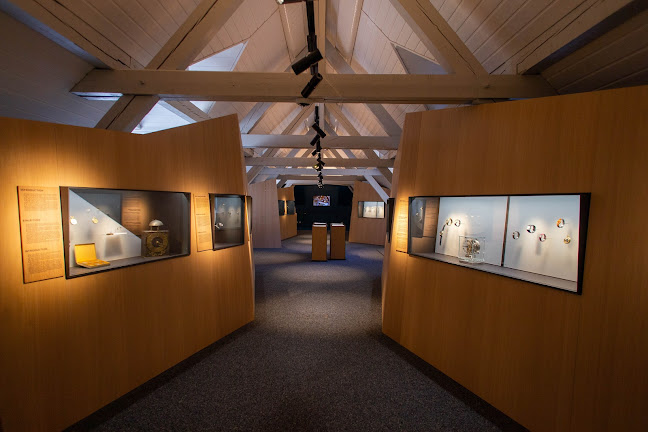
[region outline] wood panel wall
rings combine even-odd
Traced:
[[[191,212],[191,255],[68,280],[60,278],[23,285],[17,193],[17,186],[74,186],[192,192],[196,194],[219,193],[246,194],[246,185],[237,116],[230,116],[145,136],[14,119],[0,118],[0,169],[2,173],[0,223],[5,229],[0,273],[2,277],[0,296],[0,416],[5,431],[43,431],[60,430],[86,416],[227,334],[253,320],[253,279],[249,241],[240,246],[218,251],[196,252],[193,200]]]
[[[384,246],[386,237],[386,218],[380,219],[358,218],[358,201],[382,201],[382,199],[369,183],[359,181],[355,181],[354,185],[352,210],[351,214],[349,230],[349,242],[371,244]],[[390,190],[383,188],[388,195]],[[387,218],[387,211],[385,213]]]
[[[397,161],[397,201],[416,195],[523,194],[592,192],[582,296],[397,252],[393,241],[385,258],[385,274],[383,332],[533,431],[648,431],[648,367],[648,257],[641,239],[648,237],[648,192],[645,175],[648,164],[648,86],[624,89],[411,114],[407,117]],[[408,210],[397,204],[396,214]]]
[[[275,178],[261,182],[249,185],[249,192],[253,199],[252,226],[252,242],[254,248],[281,248],[281,235],[278,210],[278,196]]]
[[[297,235],[297,214],[289,215],[287,213],[283,216],[279,216],[281,239],[282,240],[293,237]],[[286,201],[290,200],[294,201],[294,185],[289,187],[281,188],[277,190],[278,194],[278,199]]]

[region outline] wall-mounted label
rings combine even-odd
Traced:
[[[408,219],[409,203],[408,199],[400,199],[396,211],[395,243],[396,251],[407,253],[408,237]]]
[[[27,283],[64,276],[64,259],[60,199],[58,187],[34,187],[18,186],[18,194],[24,283]]]
[[[213,250],[213,246],[211,222],[211,212],[209,199],[208,195],[194,196],[195,210],[195,218],[197,242],[197,251]]]

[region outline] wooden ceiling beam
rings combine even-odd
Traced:
[[[245,165],[250,166],[301,167],[312,167],[318,161],[313,157],[245,157]],[[394,160],[386,159],[353,159],[331,158],[321,158],[327,168],[336,167],[361,167],[365,168],[370,167],[394,167]]]
[[[337,137],[328,135],[322,141],[322,147],[329,149],[363,149],[394,150],[398,150],[399,141],[399,137],[377,137],[343,136]],[[250,134],[241,136],[243,148],[311,148],[309,144],[310,140],[303,136],[297,135],[292,136],[278,135],[255,135]]]
[[[400,136],[402,132],[401,128],[383,106],[379,104],[364,104],[370,110],[385,132],[390,136]],[[326,41],[328,60],[329,62],[336,71],[340,74],[355,74],[355,72],[337,49],[336,49],[329,40]]]
[[[488,75],[486,70],[458,36],[429,0],[390,0],[390,2],[422,42],[448,74],[465,75]]]
[[[325,169],[321,172],[324,176],[328,176],[332,179],[336,176],[355,176],[374,175],[372,176],[380,175],[380,172],[376,169],[348,169],[344,168],[334,169]],[[311,168],[270,168],[264,167],[262,170],[262,174],[267,175],[312,175],[315,171]]]
[[[239,0],[202,0],[185,21],[146,66],[148,70],[183,70],[187,68],[227,21],[241,4]],[[127,106],[123,109],[110,109],[98,123],[97,128],[131,132],[135,127],[146,116],[159,100],[159,96],[152,94],[138,94],[126,92],[120,92],[124,95],[136,95],[128,99]],[[180,107],[183,112],[185,107]]]
[[[301,90],[310,78],[306,73],[297,76],[283,73],[127,70],[111,71],[94,69],[70,90],[80,96],[96,97],[104,95],[113,97],[117,94],[158,95],[165,100],[199,100],[272,102],[383,103],[466,103],[476,99],[532,98],[555,95],[555,90],[540,76],[497,75],[480,77],[452,75],[347,75],[329,74],[314,91],[311,97],[306,100],[300,97]]]

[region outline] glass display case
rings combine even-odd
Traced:
[[[385,203],[381,201],[377,202],[371,201],[358,201],[358,218],[364,218],[381,219],[385,217]]]
[[[287,215],[292,215],[296,214],[295,200],[289,200],[287,201],[286,202],[286,211]]]
[[[61,187],[66,277],[70,278],[163,259],[189,255],[190,251],[190,193],[69,187]]]
[[[286,209],[286,202],[283,200],[278,200],[278,207],[279,215],[281,216],[285,215]]]
[[[582,292],[582,275],[589,208],[590,194],[570,194],[566,195],[455,196],[431,197],[412,197],[409,202],[408,253],[453,264],[460,265],[577,293]]]
[[[213,242],[213,250],[218,250],[240,245],[244,245],[244,225],[245,221],[244,217],[245,195],[228,195],[210,194],[210,200],[212,212]]]

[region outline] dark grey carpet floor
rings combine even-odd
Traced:
[[[380,278],[383,258],[382,249],[375,246],[347,244],[347,261],[310,262],[310,234],[286,240],[282,249],[256,250],[256,320],[140,387],[73,426],[68,430],[130,431],[523,431],[520,426],[421,360],[381,334],[381,308]]]

